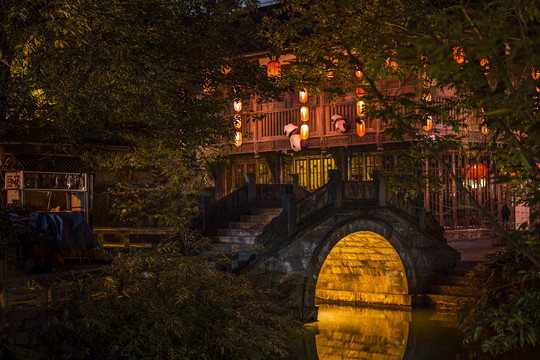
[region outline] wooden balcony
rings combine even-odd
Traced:
[[[380,119],[366,119],[366,133],[362,138],[356,134],[356,98],[334,105],[317,100],[307,104],[310,116],[308,122],[310,131],[308,142],[308,149],[324,149],[333,147],[363,145],[371,145],[380,147],[387,143],[394,142],[385,134]],[[300,108],[301,104],[292,102],[291,107],[277,109],[273,109],[271,105],[260,105],[251,111],[257,114],[265,114],[263,119],[248,122],[244,121],[240,130],[243,135],[243,142],[241,146],[231,150],[230,154],[262,153],[266,152],[291,150],[289,138],[284,132],[284,126],[292,123],[299,127],[303,124],[300,118]],[[334,114],[338,114],[350,121],[351,129],[345,133],[338,132],[332,123],[331,119]]]
[[[365,136],[359,137],[356,132],[356,104],[353,100],[333,106],[329,104],[315,105],[308,106],[310,114],[308,122],[310,132],[308,142],[308,149],[324,149],[330,147],[375,144],[386,142],[384,134],[379,131],[380,126],[378,120],[367,121],[367,127]],[[244,122],[241,129],[244,139],[243,144],[239,147],[232,150],[230,154],[256,153],[291,150],[289,138],[284,132],[284,126],[292,123],[299,127],[303,124],[300,118],[300,106],[275,110],[258,110],[257,113],[262,113],[266,116],[261,120]],[[331,119],[334,114],[340,114],[349,121],[351,128],[347,133],[339,133],[332,124]]]

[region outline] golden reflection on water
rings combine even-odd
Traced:
[[[401,360],[405,353],[409,332],[409,324],[411,320],[411,311],[407,310],[382,309],[336,305],[319,305],[319,320],[316,324],[319,332],[316,336],[316,347],[319,360],[356,359],[385,360]]]

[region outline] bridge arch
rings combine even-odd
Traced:
[[[332,229],[320,242],[312,257],[306,273],[306,283],[304,287],[304,306],[313,307],[318,302],[332,303],[339,302],[400,306],[411,306],[411,294],[417,291],[417,270],[411,253],[405,239],[391,226],[381,221],[354,218]]]

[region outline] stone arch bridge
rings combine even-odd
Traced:
[[[262,245],[255,258],[241,272],[258,286],[280,290],[285,305],[291,308],[296,316],[305,319],[316,317],[317,302],[340,302],[392,306],[413,306],[420,303],[423,295],[436,276],[454,266],[460,257],[459,253],[447,245],[443,235],[443,230],[430,214],[420,207],[405,201],[403,197],[385,190],[384,179],[376,173],[374,182],[342,181],[338,171],[331,170],[327,184],[296,203],[294,194],[283,194],[283,212],[269,223],[256,239],[256,245]]]

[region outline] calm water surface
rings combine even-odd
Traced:
[[[457,316],[435,314],[432,310],[416,309],[411,311],[352,307],[337,305],[321,305],[319,309],[319,322],[308,324],[309,334],[298,339],[291,351],[291,360],[337,360],[341,359],[408,360],[455,360],[476,359],[462,344],[462,334],[455,326]],[[522,356],[513,357],[513,359],[540,359],[539,354],[538,357]]]

